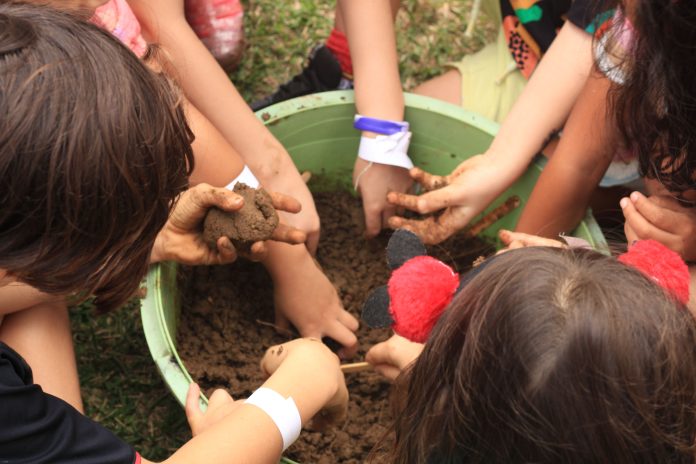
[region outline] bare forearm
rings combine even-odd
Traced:
[[[553,131],[561,128],[566,120],[592,68],[591,45],[591,36],[567,21],[539,64],[522,94],[517,101],[503,123],[486,155],[494,157],[501,167],[501,175],[505,177],[505,182],[508,186],[522,174],[532,159],[542,148],[543,143]]]
[[[398,62],[394,29],[392,7],[389,0],[339,0],[338,5],[349,43],[354,72],[355,84],[356,106],[359,113],[373,117],[394,120],[402,120],[404,113],[404,101],[398,69]]]
[[[128,0],[143,26],[143,31],[148,40],[159,44],[165,49],[176,71],[178,79],[187,97],[210,121],[236,150],[263,183],[284,170],[296,170],[286,151],[282,146],[256,117],[213,57],[186,22],[183,12],[183,7],[175,9],[172,4],[162,0]]]
[[[233,179],[237,177],[244,167],[244,162],[236,151],[209,121],[189,102],[186,106],[186,114],[188,123],[195,137],[192,145],[195,159],[194,169],[190,177],[190,184],[194,185],[204,182],[217,187],[224,187]]]
[[[587,81],[570,116],[557,150],[542,173],[533,191],[517,226],[516,231],[556,238],[559,233],[570,231],[582,219],[592,194],[597,187],[611,161],[616,150],[616,141],[614,127],[607,115],[606,107],[607,95],[610,84],[606,78],[593,75]]]

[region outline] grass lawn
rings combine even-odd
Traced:
[[[101,423],[138,449],[142,455],[151,460],[163,459],[190,437],[183,412],[164,385],[148,352],[141,326],[138,300],[118,311],[104,316],[95,316],[87,305],[72,310],[73,329],[83,394],[88,415]],[[300,70],[311,47],[326,38],[332,26],[334,2],[307,0],[248,0],[243,2],[245,7],[245,31],[248,45],[241,66],[231,77],[243,96],[249,100],[265,95]],[[440,73],[446,63],[479,49],[492,34],[491,22],[481,15],[473,38],[466,40],[463,35],[469,15],[470,1],[418,0],[404,0],[397,21],[401,76],[406,90]]]

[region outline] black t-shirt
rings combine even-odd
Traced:
[[[43,392],[40,386],[33,384],[31,369],[21,356],[0,341],[0,464],[138,464],[141,459],[132,447],[98,424],[80,413],[63,400]]]

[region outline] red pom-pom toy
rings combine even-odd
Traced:
[[[459,275],[443,262],[429,256],[417,256],[407,261],[400,267],[394,271],[388,283],[388,294],[390,298],[389,312],[394,321],[393,328],[396,333],[415,342],[424,343],[437,320],[454,295],[459,285]]]
[[[623,263],[634,267],[661,286],[679,301],[686,305],[689,300],[689,292],[690,276],[687,264],[682,259],[679,254],[671,250],[659,242],[652,240],[640,240],[630,246],[628,252],[619,256],[618,260]]]

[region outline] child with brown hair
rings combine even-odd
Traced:
[[[191,133],[185,119],[180,95],[166,75],[148,69],[124,46],[95,26],[49,8],[0,2],[0,111],[4,115],[0,130],[0,312],[0,325],[0,455],[4,462],[41,463],[138,463],[142,460],[131,447],[83,416],[65,301],[69,295],[95,296],[98,307],[105,310],[116,308],[134,294],[151,261],[172,260],[200,263],[230,262],[237,256],[228,239],[219,238],[216,250],[210,250],[200,236],[200,222],[212,205],[232,212],[242,207],[242,199],[227,189],[201,184],[187,190],[188,176],[194,167]],[[325,406],[339,414],[344,410],[347,394],[336,356],[317,340],[303,339],[272,350],[263,365],[270,378],[246,403],[235,402],[224,392],[216,393],[206,414],[197,411],[199,391],[193,386],[187,410],[196,437],[166,462],[234,462],[275,462],[300,431],[300,426]],[[274,193],[274,206],[289,212],[299,211],[298,201]],[[295,243],[306,237],[284,226],[276,237]],[[266,245],[257,242],[251,249],[259,254]],[[296,379],[312,379],[310,385]]]
[[[404,369],[397,381],[393,446],[388,445],[388,462],[413,464],[435,462],[694,462],[696,424],[696,322],[680,300],[633,267],[590,250],[533,246],[512,250],[490,259],[461,289],[434,328],[424,346],[397,337],[372,348],[366,359],[388,374]]]
[[[116,36],[140,57],[148,47],[141,33],[139,19],[143,20],[148,39],[155,41],[168,58],[164,71],[177,79],[183,89],[186,117],[195,138],[193,145],[196,166],[189,177],[192,185],[203,182],[214,186],[231,188],[238,180],[256,188],[260,183],[267,189],[293,195],[301,202],[302,211],[289,215],[281,211],[280,216],[283,221],[304,231],[307,237],[306,245],[272,242],[267,244],[268,252],[261,260],[273,280],[276,326],[288,330],[291,323],[303,337],[329,337],[342,345],[340,355],[350,357],[357,349],[357,320],[345,310],[333,284],[317,265],[313,257],[319,239],[319,222],[311,195],[285,150],[248,108],[224,73],[184,19],[183,2],[166,2],[158,6],[151,1],[141,5],[133,0],[112,0],[100,6],[105,0],[24,0],[33,3],[45,4],[87,18]],[[239,111],[229,118],[230,105],[242,106]],[[131,4],[137,10],[138,18],[131,9]]]

